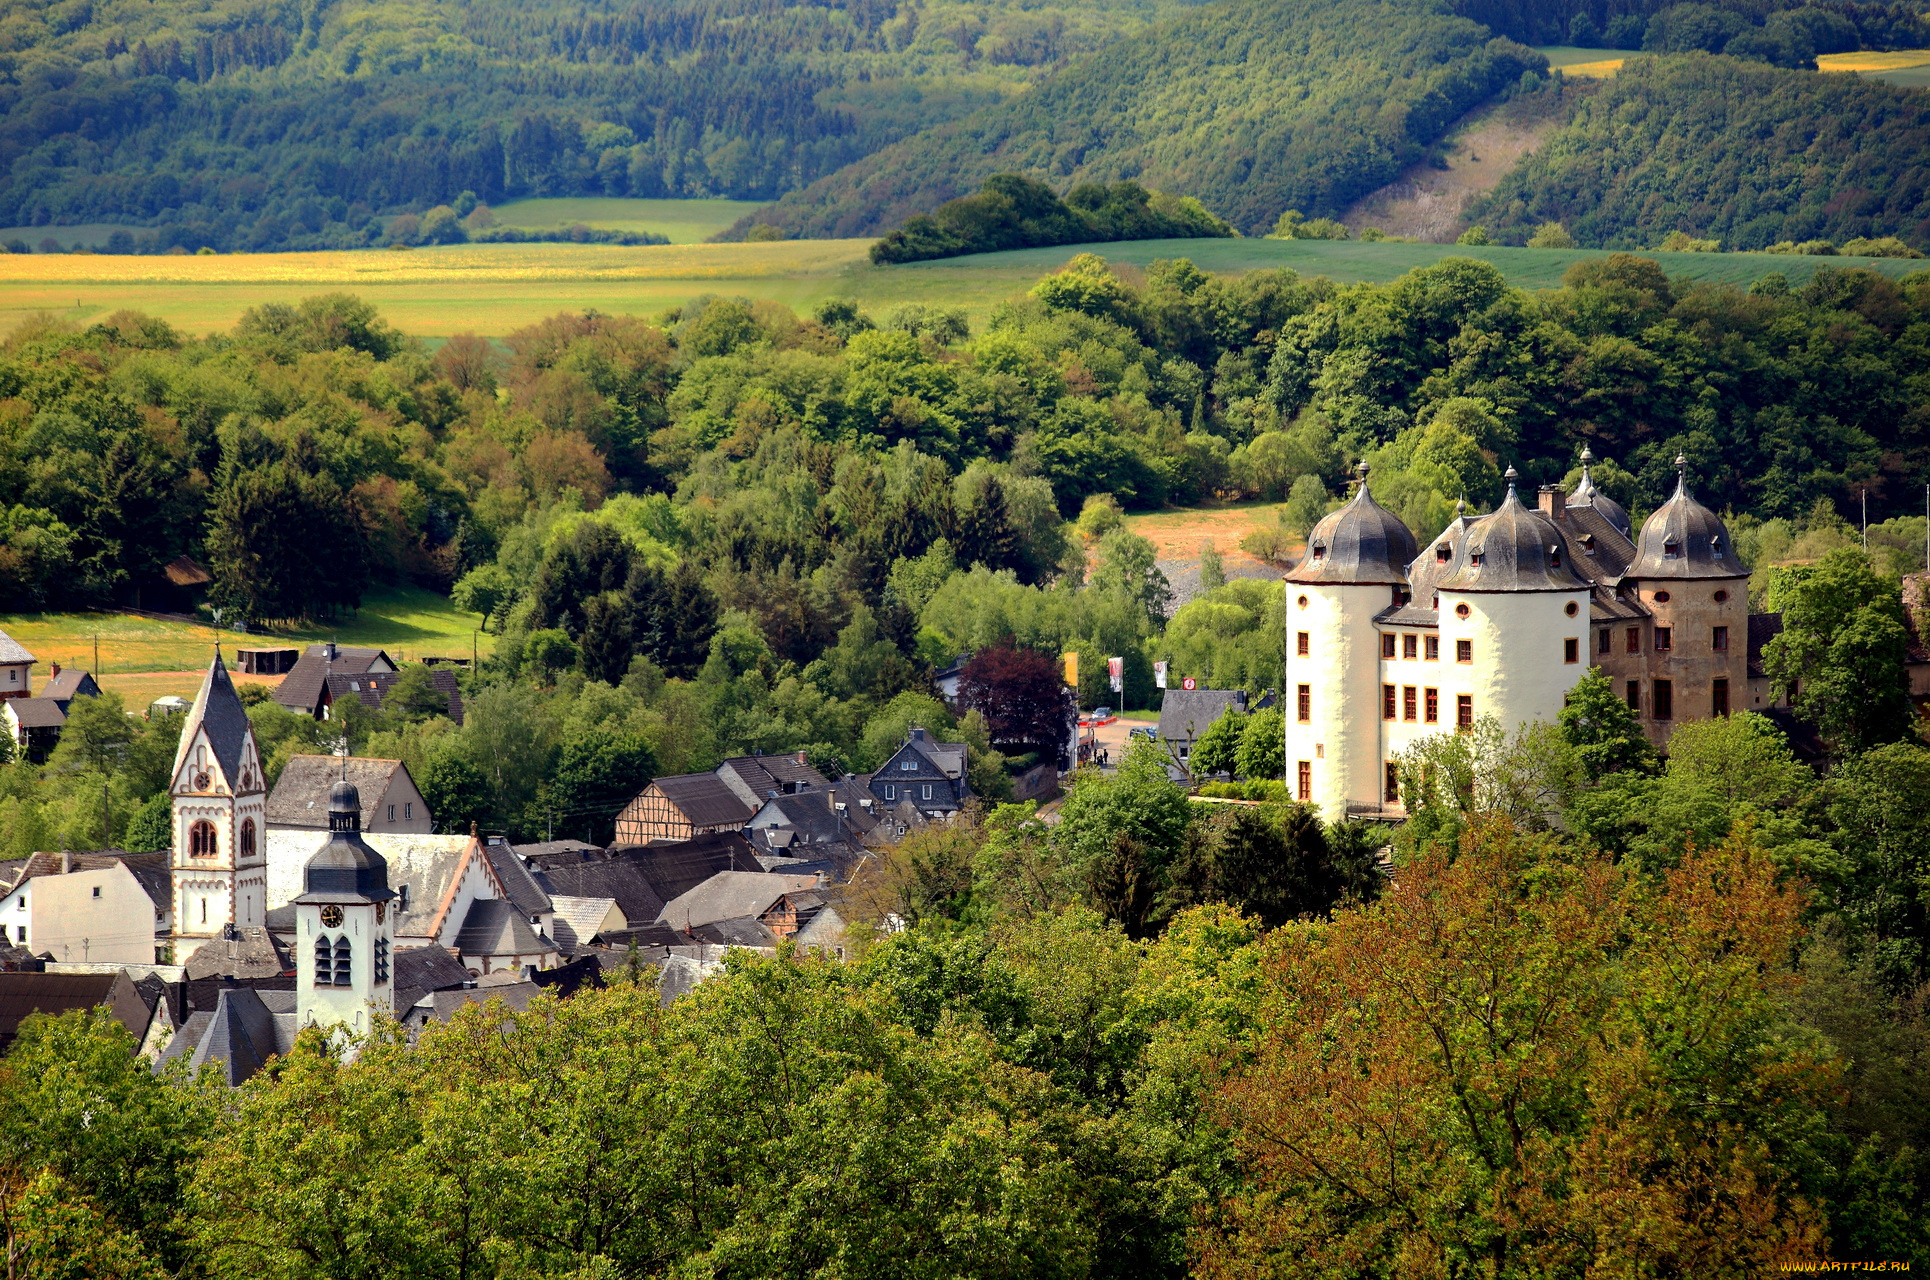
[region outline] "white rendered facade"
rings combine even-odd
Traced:
[[[265,923],[267,888],[266,787],[258,748],[251,726],[218,652],[212,661],[183,729],[170,789],[173,821],[172,864],[175,937],[187,940],[189,950],[200,941],[219,935],[226,924],[255,928]]]
[[[386,902],[333,904],[301,903],[296,906],[297,1025],[339,1026],[359,1035],[370,1029],[372,1013],[394,1014],[392,915]],[[325,925],[323,912],[330,906],[342,914],[339,924]],[[329,958],[327,972],[322,974],[319,957],[325,947]],[[342,973],[341,958],[347,956],[347,974]]]

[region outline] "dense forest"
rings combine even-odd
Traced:
[[[0,15],[0,226],[127,221],[157,229],[162,247],[233,249],[339,247],[381,242],[391,217],[451,204],[466,190],[488,204],[516,195],[776,197],[917,130],[998,100],[1052,68],[1181,7],[1175,0],[930,3],[902,6],[882,0],[827,4],[732,0],[521,5],[492,0],[417,2],[222,0],[217,3],[27,0]]]
[[[639,958],[571,999],[468,1006],[415,1041],[382,1025],[345,1061],[316,1029],[240,1089],[151,1071],[106,1009],[27,1019],[0,1072],[0,1193],[16,1274],[25,1280],[408,1276],[1212,1277],[1587,1276],[1605,1272],[1751,1276],[1823,1261],[1930,1264],[1930,1024],[1924,1019],[1925,913],[1901,888],[1930,871],[1930,750],[1894,742],[1851,756],[1822,781],[1753,713],[1678,727],[1662,765],[1605,677],[1586,679],[1561,722],[1508,736],[1490,721],[1415,749],[1403,767],[1414,818],[1396,834],[1390,882],[1370,852],[1382,838],[1291,805],[1213,806],[1190,801],[1146,743],[1114,775],[1082,774],[1050,826],[1028,805],[1003,805],[912,835],[867,865],[839,900],[857,932],[847,959],[734,952],[726,971],[665,1007]]]
[[[1001,174],[988,179],[979,193],[947,202],[931,215],[918,214],[871,246],[870,257],[876,263],[903,263],[1008,249],[1137,240],[1234,236],[1234,230],[1192,199],[1148,191],[1137,183],[1087,184],[1073,188],[1063,200],[1047,185],[1015,174]]]
[[[1528,236],[1540,222],[1561,221],[1581,243],[1614,247],[1652,247],[1661,233],[1676,230],[1719,239],[1725,249],[1761,249],[1779,242],[1895,234],[1922,246],[1930,229],[1930,95],[1850,76],[1787,72],[1729,58],[1697,54],[1632,61],[1598,93],[1579,102],[1570,121],[1508,175],[1471,215],[1510,241]]]

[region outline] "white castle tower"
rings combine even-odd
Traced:
[[[182,952],[192,952],[201,941],[221,934],[225,925],[262,926],[266,915],[265,779],[253,729],[217,649],[181,732],[170,790],[173,814],[172,871],[174,890],[174,934],[187,943]],[[177,962],[185,963],[186,954],[177,954]]]
[[[393,1014],[392,948],[394,916],[389,904],[397,895],[388,886],[385,859],[365,842],[360,830],[360,801],[356,787],[345,780],[335,784],[330,794],[329,839],[305,865],[303,893],[296,898],[297,1025],[340,1026],[356,1034],[370,1029],[372,1013]]]

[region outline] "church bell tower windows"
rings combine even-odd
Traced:
[[[217,852],[217,833],[214,824],[206,820],[198,820],[191,824],[189,831],[189,854],[194,857],[214,857]]]

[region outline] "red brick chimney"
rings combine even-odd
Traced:
[[[1565,523],[1566,499],[1566,492],[1560,484],[1541,485],[1538,491],[1538,510],[1557,523]]]

